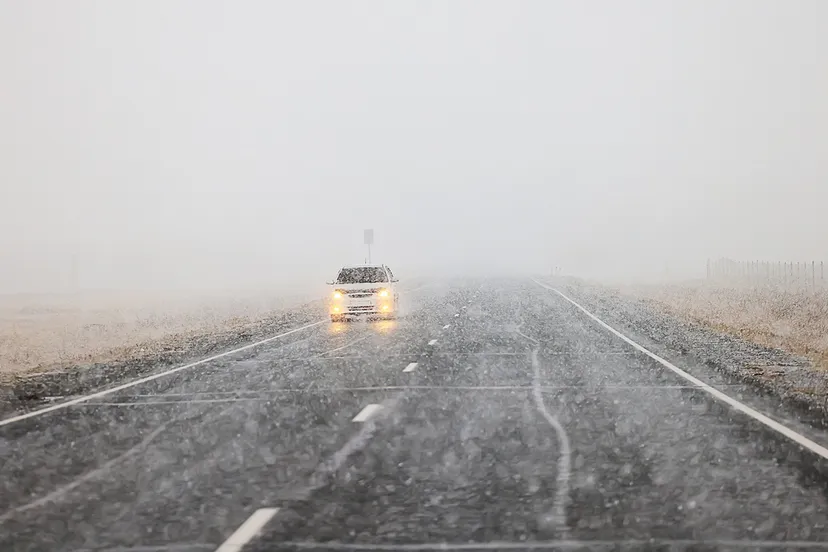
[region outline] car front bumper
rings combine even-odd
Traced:
[[[393,302],[374,301],[369,303],[363,302],[356,303],[342,302],[335,303],[331,305],[329,311],[332,316],[344,317],[379,316],[393,315],[396,310]]]

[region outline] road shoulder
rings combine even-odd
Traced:
[[[292,328],[318,321],[324,317],[324,306],[318,301],[305,304],[297,308],[276,312],[245,324],[219,332],[205,332],[182,339],[173,336],[153,342],[152,347],[133,347],[132,354],[113,362],[78,365],[45,373],[10,377],[0,381],[0,417],[15,412],[27,411],[47,404],[55,397],[66,397],[90,392],[110,387],[137,377],[145,376],[158,371],[213,355],[258,341]]]
[[[828,374],[815,368],[810,359],[780,349],[762,346],[738,337],[718,332],[701,324],[686,320],[662,311],[648,301],[623,294],[612,288],[573,279],[551,282],[570,294],[599,317],[628,330],[634,328],[635,337],[646,341],[669,358],[679,360],[684,364],[701,366],[715,372],[726,383],[747,383],[761,394],[772,397],[808,418],[810,424],[828,428]]]

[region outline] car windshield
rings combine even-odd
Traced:
[[[377,267],[356,267],[354,268],[345,268],[341,270],[337,279],[337,283],[342,284],[379,283],[389,281],[384,269]]]

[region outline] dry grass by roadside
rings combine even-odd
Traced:
[[[14,295],[0,296],[0,377],[36,372],[55,371],[74,365],[130,359],[162,346],[168,347],[195,335],[232,330],[239,330],[265,318],[270,314],[299,304],[313,298],[307,295],[280,295],[274,292],[254,292],[242,294],[223,293],[183,295],[170,293],[122,293],[107,292],[66,295]]]
[[[763,346],[774,347],[812,358],[816,367],[828,370],[828,290],[793,290],[773,288],[732,288],[716,287],[700,284],[624,287],[620,292],[646,300],[669,313],[725,333],[738,336]]]

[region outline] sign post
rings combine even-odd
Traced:
[[[371,264],[371,246],[374,241],[374,233],[373,229],[364,229],[364,242],[368,247],[368,263]]]

